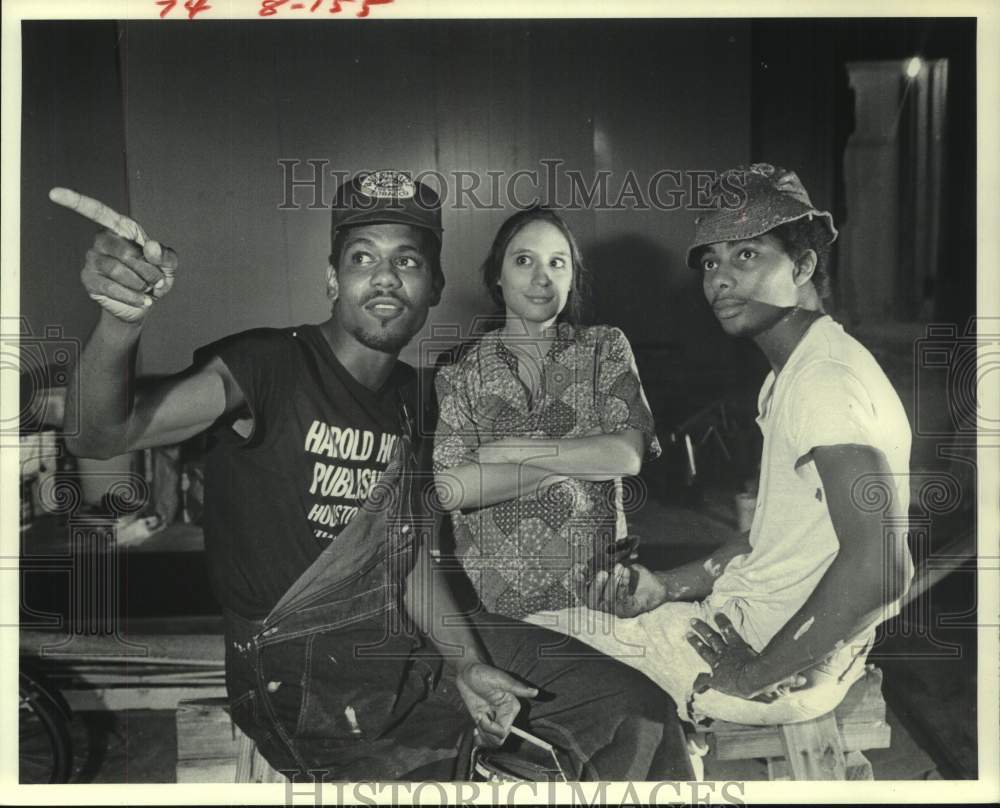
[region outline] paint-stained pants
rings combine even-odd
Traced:
[[[357,623],[335,632],[336,643],[294,639],[281,644],[276,654],[259,647],[259,625],[230,618],[227,627],[227,682],[234,719],[275,769],[286,771],[324,770],[328,779],[373,780],[443,779],[453,775],[459,739],[472,728],[471,718],[458,692],[450,664],[423,645],[406,654],[403,640],[396,655],[366,656],[357,652],[364,645],[386,650],[381,620]],[[581,780],[664,780],[691,779],[690,761],[671,697],[635,671],[566,636],[491,614],[474,618],[478,634],[495,666],[540,689],[539,697],[526,700],[516,723],[554,745],[567,776]]]
[[[864,673],[864,662],[873,634],[869,633],[845,645],[826,660],[802,673],[808,680],[807,686],[778,697],[770,703],[739,698],[710,689],[700,694],[693,694],[694,681],[701,672],[710,673],[711,669],[685,638],[692,632],[691,619],[698,618],[715,627],[713,616],[718,610],[702,602],[672,602],[634,618],[619,618],[581,606],[555,611],[540,612],[524,619],[529,622],[576,638],[640,671],[670,695],[676,704],[681,720],[703,722],[707,718],[749,725],[774,725],[808,720],[829,712],[841,702],[850,687]],[[725,611],[738,632],[742,621],[739,612]]]

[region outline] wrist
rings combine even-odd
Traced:
[[[488,664],[482,654],[476,649],[466,646],[461,649],[459,654],[445,658],[453,667],[456,674],[460,676],[464,672],[475,665],[482,664]]]
[[[761,657],[757,656],[747,661],[742,667],[738,676],[738,684],[742,692],[749,698],[759,693],[782,677],[772,677],[761,663]]]
[[[145,317],[137,321],[125,321],[114,315],[106,309],[102,308],[98,325],[101,330],[107,335],[118,341],[126,342],[138,339],[145,321]]]
[[[681,578],[669,570],[665,571],[659,571],[654,574],[659,584],[659,605],[666,602],[681,600],[684,595],[689,594],[689,587],[684,586]]]

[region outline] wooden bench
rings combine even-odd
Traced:
[[[284,782],[285,778],[269,766],[250,740],[230,718],[227,699],[223,697],[186,700],[178,703],[176,718],[177,744],[176,783],[263,783]]]
[[[864,750],[889,747],[891,738],[882,691],[882,672],[869,664],[863,677],[851,687],[841,704],[832,712],[813,720],[778,726],[749,726],[717,721],[704,732],[712,756],[719,761],[761,758],[766,759],[769,780],[873,780],[871,765],[863,754]],[[226,698],[204,698],[179,702],[177,710],[177,783],[238,782],[284,782],[284,777],[272,769],[256,751],[254,745],[231,720]]]
[[[886,721],[886,707],[882,694],[882,673],[878,668],[868,665],[863,676],[851,687],[841,704],[834,711],[815,719],[799,723],[775,726],[749,726],[716,721],[704,733],[709,746],[709,755],[720,761],[766,758],[769,780],[873,780],[872,767],[862,752],[868,749],[889,747],[892,733]]]

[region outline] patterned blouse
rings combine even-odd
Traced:
[[[563,323],[542,362],[541,391],[531,403],[518,375],[518,358],[503,341],[499,329],[488,333],[454,364],[440,369],[435,381],[440,411],[434,446],[434,470],[438,472],[472,461],[479,446],[506,438],[524,438],[535,442],[640,429],[645,437],[647,459],[656,458],[661,451],[628,340],[620,329],[608,326],[576,327]],[[575,586],[595,551],[626,535],[621,480],[591,481],[572,478],[550,486],[537,495],[528,495],[463,513],[452,512],[457,553],[486,610],[513,618],[578,604]]]

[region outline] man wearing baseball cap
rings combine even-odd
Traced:
[[[174,284],[178,258],[131,220],[67,189],[53,189],[50,198],[102,224],[82,271],[83,284],[103,310],[76,372],[80,389],[80,434],[68,443],[75,455],[104,456],[184,440],[207,429],[205,538],[211,579],[226,616],[226,675],[232,716],[271,765],[284,773],[324,771],[326,779],[418,779],[451,774],[459,738],[474,729],[487,744],[503,742],[515,721],[549,740],[571,779],[647,779],[688,778],[688,763],[669,699],[634,670],[578,648],[581,658],[544,656],[540,647],[562,643],[562,638],[535,627],[494,618],[489,626],[462,617],[427,550],[441,514],[428,507],[420,470],[416,468],[414,371],[396,359],[441,296],[441,206],[434,192],[399,171],[380,171],[357,176],[338,189],[333,205],[330,264],[325,277],[332,315],[322,324],[246,331],[201,348],[190,369],[132,393],[137,345],[144,320]]]
[[[698,219],[686,263],[702,273],[704,295],[725,333],[754,340],[772,365],[759,394],[759,423],[764,438],[756,513],[749,534],[695,563],[657,574],[637,565],[614,569],[612,582],[635,577],[633,594],[624,586],[603,587],[605,577],[594,582],[592,606],[619,614],[618,636],[648,647],[639,667],[675,697],[686,719],[716,718],[755,725],[806,720],[832,710],[860,675],[878,623],[896,613],[913,571],[905,538],[909,496],[910,429],[898,395],[870,353],[822,310],[828,286],[825,263],[836,232],[830,213],[816,209],[795,173],[763,163],[725,172],[719,186],[743,189],[738,206],[722,207]]]

